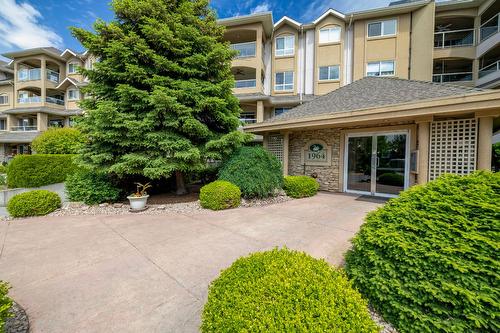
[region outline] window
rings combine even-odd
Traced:
[[[396,34],[397,24],[397,20],[395,19],[391,19],[393,20],[389,20],[377,22],[373,22],[368,24],[368,37],[372,37],[387,36],[394,35]]]
[[[77,90],[68,90],[68,100],[78,100],[79,98],[79,91]]]
[[[6,119],[0,119],[0,130],[2,131],[6,130]]]
[[[8,96],[6,95],[0,95],[0,105],[8,104],[9,103],[8,98]]]
[[[395,68],[394,61],[381,61],[379,62],[372,62],[368,63],[367,68],[367,76],[393,76],[395,73]]]
[[[291,108],[283,107],[277,107],[279,108],[274,108],[274,116],[277,116],[284,113],[288,112]]]
[[[320,81],[329,80],[339,80],[340,73],[339,70],[339,65],[335,65],[331,66],[325,66],[319,67],[319,79]]]
[[[331,27],[320,29],[319,36],[319,43],[326,43],[339,42],[341,38],[341,27],[337,26],[333,27]]]
[[[283,56],[292,55],[294,54],[295,36],[292,35],[288,36],[276,37],[276,48],[275,55],[278,56]]]
[[[294,86],[294,75],[293,71],[289,71],[285,72],[279,72],[275,74],[275,90],[278,91],[284,91],[293,90]]]
[[[79,65],[76,63],[69,63],[68,66],[68,74],[73,74],[77,73],[77,69],[78,71]]]
[[[64,127],[64,120],[62,119],[49,119],[48,124],[49,127],[53,127],[60,128]]]

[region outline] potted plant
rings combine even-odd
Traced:
[[[149,196],[146,191],[148,189],[152,187],[149,183],[143,184],[139,183],[135,183],[137,187],[136,192],[126,198],[130,201],[130,210],[133,211],[141,211],[146,209],[146,206],[147,200]]]

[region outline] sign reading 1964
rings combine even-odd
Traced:
[[[326,162],[327,160],[327,153],[323,145],[318,143],[315,143],[310,145],[308,150],[307,153],[307,160],[310,161],[319,161]]]

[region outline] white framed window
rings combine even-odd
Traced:
[[[319,43],[327,43],[340,42],[341,38],[341,27],[339,26],[330,26],[332,27],[328,27],[320,29],[319,34]]]
[[[4,105],[9,103],[8,96],[9,95],[0,95],[0,105]]]
[[[392,19],[388,20],[380,21],[376,22],[372,22],[368,23],[367,29],[368,31],[368,37],[372,37],[391,36],[396,34],[397,28],[397,20],[395,19]]]
[[[285,107],[278,107],[274,108],[274,116],[277,116],[284,113],[288,112],[291,108]]]
[[[319,67],[319,76],[318,76],[320,81],[335,80],[339,80],[340,78],[340,66],[338,65],[333,65],[331,66],[323,66]]]
[[[392,59],[391,61],[387,61],[369,62],[367,65],[367,76],[394,76],[395,74],[395,63]]]
[[[7,129],[6,126],[6,120],[7,119],[4,118],[0,119],[0,130],[3,131]]]
[[[277,72],[275,75],[275,90],[278,91],[289,91],[294,89],[294,72],[292,71],[288,71],[286,72]]]
[[[295,40],[295,36],[293,35],[288,35],[286,36],[281,36],[276,38],[275,45],[275,55],[278,56],[287,56],[294,55]]]
[[[78,100],[80,97],[79,90],[73,89],[71,89],[67,91],[68,98],[66,99],[71,100]]]
[[[73,74],[77,73],[79,66],[79,64],[77,63],[68,63],[68,74]]]

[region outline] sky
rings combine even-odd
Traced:
[[[98,17],[108,22],[114,18],[109,5],[109,0],[0,0],[0,53],[22,49],[44,46],[53,46],[61,49],[70,48],[80,52],[83,48],[77,40],[72,37],[68,27],[75,26],[91,29],[93,23]],[[329,8],[335,9],[342,12],[349,12],[372,8],[388,6],[389,0],[274,0],[212,0],[211,5],[217,12],[218,16],[222,18],[265,11],[272,11],[275,22],[286,15],[300,22],[311,22]]]

